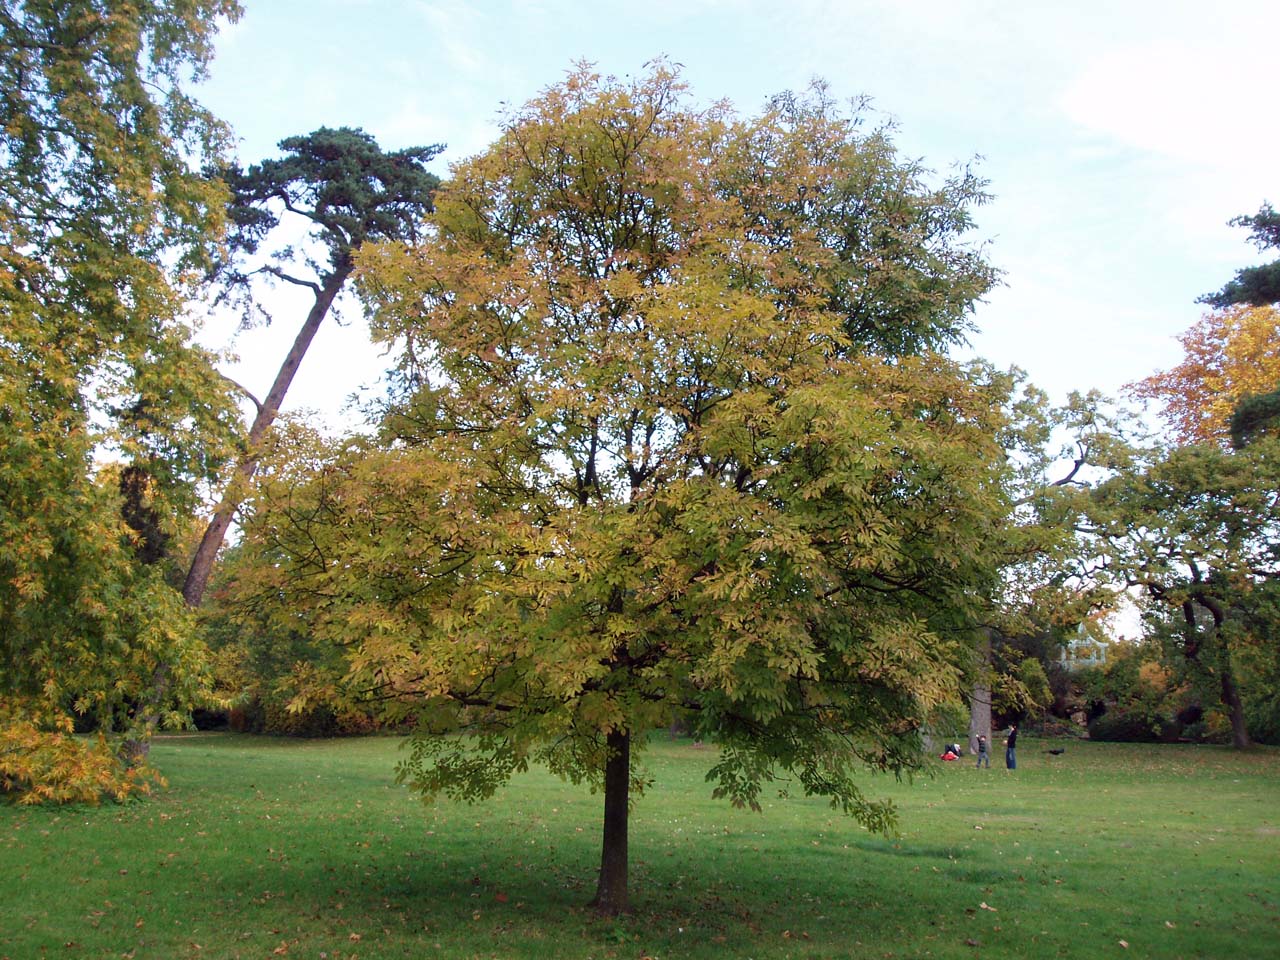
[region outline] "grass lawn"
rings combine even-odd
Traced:
[[[197,733],[161,739],[152,755],[172,786],[152,801],[96,808],[28,809],[0,806],[0,958],[309,958],[620,958],[1001,957],[1280,958],[1280,751],[1266,748],[1240,756],[1225,748],[1071,743],[1059,758],[1034,739],[1020,740],[1020,770],[1005,772],[999,749],[991,770],[976,771],[969,762],[931,764],[933,775],[908,783],[868,777],[872,796],[892,796],[900,806],[902,835],[892,840],[871,836],[815,800],[775,798],[759,816],[712,801],[703,779],[711,749],[659,739],[645,757],[654,787],[634,808],[631,830],[633,917],[603,921],[587,910],[598,859],[602,799],[537,771],[524,776],[488,804],[424,806],[392,780],[399,742],[385,738],[314,742]]]

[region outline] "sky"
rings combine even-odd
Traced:
[[[1265,260],[1227,220],[1280,198],[1280,124],[1275,123],[1274,38],[1280,34],[1280,5],[1271,0],[1071,0],[899,0],[648,0],[644,3],[578,0],[244,0],[244,17],[221,33],[210,77],[196,95],[236,131],[238,159],[245,164],[278,155],[277,141],[324,126],[363,127],[386,149],[437,143],[448,145],[432,169],[447,178],[449,164],[481,151],[497,137],[502,114],[559,81],[580,60],[619,78],[641,74],[647,61],[661,56],[680,65],[696,102],[730,101],[743,116],[756,113],[770,95],[824,79],[837,98],[869,96],[880,115],[896,122],[899,152],[940,173],[972,161],[995,199],[976,211],[976,239],[1002,274],[1002,284],[977,306],[971,350],[1003,367],[1017,365],[1058,401],[1075,389],[1111,393],[1181,359],[1177,337],[1202,315],[1195,298],[1219,288],[1239,267]],[[308,409],[337,426],[349,396],[377,379],[387,361],[367,343],[356,304],[346,303],[343,324],[322,328],[291,390],[286,409]],[[242,360],[226,370],[260,397],[265,392],[307,308],[281,293],[271,328],[234,335],[234,324],[214,318],[201,336],[205,344],[236,351]]]

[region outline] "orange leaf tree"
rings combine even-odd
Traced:
[[[1158,402],[1177,443],[1230,443],[1233,414],[1246,399],[1272,393],[1280,383],[1280,311],[1274,306],[1249,306],[1237,305],[1207,314],[1180,337],[1185,357],[1178,365],[1129,386],[1132,396]]]
[[[1267,372],[1271,374],[1270,383],[1242,396],[1231,417],[1230,429],[1231,443],[1239,449],[1261,436],[1275,435],[1280,429],[1280,380],[1272,366]],[[1203,302],[1220,309],[1236,305],[1267,307],[1280,303],[1280,259],[1269,263],[1243,268],[1220,291],[1199,298]],[[1229,221],[1231,225],[1250,228],[1250,241],[1261,251],[1280,249],[1280,216],[1269,203],[1264,203],[1256,214],[1238,216]],[[1276,318],[1272,316],[1272,328],[1274,332]]]

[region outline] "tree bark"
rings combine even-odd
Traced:
[[[630,765],[629,760],[630,732],[614,730],[607,735],[608,759],[606,763],[602,854],[596,894],[590,905],[599,913],[610,916],[630,912],[628,885],[628,830]]]
[[[1237,749],[1248,749],[1251,745],[1243,708],[1243,704],[1233,678],[1230,668],[1224,665],[1221,670],[1220,676],[1221,696],[1223,703],[1227,706],[1232,728],[1233,740],[1233,747]]]
[[[237,477],[228,485],[209,523],[193,558],[183,588],[183,596],[188,606],[197,607],[201,603],[218,553],[236,511],[243,499],[245,483],[253,477],[257,467],[261,441],[276,418],[291,383],[315,335],[351,271],[347,265],[335,271],[316,292],[316,299],[284,360],[268,393],[259,407],[249,433],[247,451],[236,467]]]
[[[977,649],[979,660],[980,677],[974,684],[971,697],[968,742],[970,755],[977,753],[977,742],[979,735],[986,736],[990,750],[992,718],[992,699],[990,678],[992,670],[992,635],[989,629],[983,628],[980,632]]]

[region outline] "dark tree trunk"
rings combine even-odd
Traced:
[[[168,556],[169,538],[164,530],[161,516],[150,501],[149,488],[151,477],[146,468],[135,463],[122,468],[118,486],[122,497],[122,518],[136,535],[134,547],[135,555],[139,563],[148,566],[156,564]]]
[[[601,914],[614,915],[630,912],[628,885],[628,829],[630,766],[629,762],[630,734],[624,731],[614,730],[608,734],[607,743],[609,754],[605,771],[605,801],[601,863],[596,894],[590,905]]]
[[[1237,749],[1246,749],[1251,746],[1241,698],[1233,677],[1230,661],[1230,651],[1223,646],[1220,652],[1219,680],[1221,701],[1227,709],[1232,728],[1233,746]],[[1197,624],[1191,602],[1187,601],[1183,606],[1189,638],[1185,648],[1189,659],[1198,659],[1201,647]],[[1215,598],[1202,594],[1195,599],[1213,616],[1214,634],[1222,644],[1221,633],[1226,617],[1226,611]]]
[[[259,406],[249,434],[247,454],[237,465],[237,475],[224,492],[191,563],[183,588],[183,596],[189,606],[195,607],[200,605],[218,553],[236,511],[242,501],[247,483],[255,474],[262,439],[276,418],[291,383],[318,329],[350,273],[350,266],[334,271],[317,291],[315,301],[263,402]]]
[[[1221,694],[1222,702],[1227,706],[1232,728],[1233,740],[1233,746],[1237,749],[1248,749],[1251,745],[1242,702],[1231,671],[1225,664],[1220,675]]]

